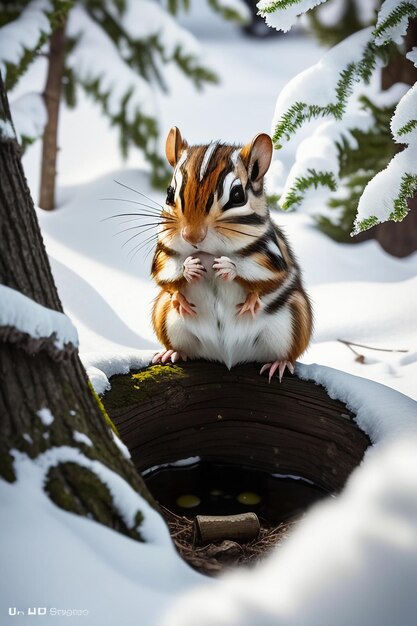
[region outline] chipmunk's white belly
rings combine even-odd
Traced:
[[[285,306],[273,315],[260,311],[253,318],[250,312],[238,317],[237,305],[245,301],[247,293],[236,281],[225,281],[215,276],[212,266],[215,257],[199,255],[207,271],[207,275],[201,280],[188,285],[183,292],[188,301],[195,305],[196,317],[181,317],[175,309],[170,311],[167,321],[167,328],[173,347],[191,358],[201,358],[223,362],[229,367],[238,363],[252,361],[265,362],[278,359],[285,359],[289,352],[292,341],[291,311]]]

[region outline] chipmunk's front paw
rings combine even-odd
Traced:
[[[213,266],[215,273],[216,277],[220,278],[226,281],[231,281],[235,279],[237,275],[235,263],[229,258],[225,256],[220,257],[215,259]]]
[[[194,281],[197,281],[202,278],[206,270],[201,263],[200,259],[190,256],[185,259],[183,266],[183,274],[186,280],[190,283]]]
[[[262,303],[257,293],[253,292],[249,293],[244,303],[237,304],[238,315],[240,316],[246,313],[250,313],[254,318],[258,311],[262,308]]]
[[[184,295],[178,291],[173,294],[171,298],[171,302],[173,306],[178,312],[182,317],[189,315],[193,317],[196,316],[195,305],[191,303],[186,299]]]

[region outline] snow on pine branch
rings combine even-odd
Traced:
[[[138,73],[133,71],[123,60],[116,46],[101,28],[95,23],[81,6],[76,6],[70,13],[67,32],[69,37],[75,38],[77,42],[68,59],[68,65],[72,70],[80,83],[87,88],[95,86],[99,96],[105,104],[107,110],[110,115],[116,117],[125,106],[128,123],[133,123],[138,115],[154,116],[155,106],[153,92],[149,85]]]
[[[137,44],[146,46],[149,53],[155,57],[154,62],[158,63],[157,55],[161,56],[164,63],[173,62],[192,80],[197,87],[201,87],[204,82],[216,82],[216,77],[211,71],[202,65],[202,53],[200,45],[196,38],[187,30],[181,27],[175,19],[161,7],[151,0],[126,0],[125,5],[118,18],[121,27],[130,41],[130,45],[134,49]],[[141,54],[141,47],[138,53]]]
[[[308,188],[328,187],[329,193],[339,189],[341,164],[341,154],[346,146],[350,150],[358,150],[358,143],[353,131],[359,131],[363,133],[377,132],[374,117],[369,109],[357,110],[358,102],[349,104],[347,112],[342,120],[328,120],[320,124],[311,136],[302,141],[297,150],[294,163],[289,173],[279,201],[280,206],[285,210],[297,208],[303,204]],[[393,107],[410,88],[405,83],[396,83],[388,89],[372,95],[372,102],[379,107],[384,108]]]
[[[377,224],[388,220],[401,221],[409,212],[408,199],[412,198],[417,189],[417,82],[399,101],[391,121],[391,129],[394,140],[400,144],[409,144],[402,151],[395,155],[386,168],[377,174],[366,186],[359,202],[357,215],[354,226],[353,235],[366,230]],[[407,57],[417,65],[417,55],[414,49]]]
[[[327,0],[260,0],[257,4],[260,15],[265,18],[267,25],[281,31],[285,32],[289,31],[296,22],[299,16],[303,14],[326,1]]]
[[[67,345],[78,346],[78,336],[77,331],[68,316],[63,313],[46,308],[18,291],[4,285],[0,285],[0,337],[6,329],[6,340],[10,329],[36,340],[51,340],[55,348],[60,351],[64,350]]]
[[[355,82],[368,83],[377,64],[378,57],[383,57],[388,43],[400,44],[407,29],[409,20],[417,16],[417,0],[384,0],[378,15],[376,26],[364,29],[347,38],[324,55],[320,61],[291,80],[278,97],[273,122],[273,140],[276,148],[281,148],[284,140],[289,141],[292,135],[307,122],[314,118],[331,116],[337,121],[343,120],[345,128],[351,127],[346,115],[348,104]],[[401,154],[396,155],[383,173],[378,173],[368,184],[359,203],[354,233],[367,229],[381,221],[403,219],[408,210],[407,199],[411,198],[417,186],[416,171],[417,166],[415,137],[417,122],[415,113],[410,116],[410,112],[417,109],[414,88],[399,103],[392,121],[392,130],[395,141],[410,144]],[[328,133],[332,126],[324,126],[324,137],[321,128],[314,134],[311,140],[303,142],[297,154],[297,160],[288,177],[280,204],[286,208],[299,204],[308,188],[322,186],[334,191],[337,181],[340,141],[336,136],[331,138]],[[294,15],[295,8],[305,11],[312,7],[313,2],[292,0],[273,2],[264,0],[258,4],[261,13],[273,12],[276,18],[279,13],[282,17],[287,10]],[[345,130],[343,140],[348,137]],[[317,146],[312,144],[317,139]],[[279,21],[279,29],[283,22]]]
[[[339,157],[339,147],[344,141],[352,149],[357,149],[357,141],[351,131],[355,129],[364,132],[371,130],[374,123],[373,116],[364,111],[347,114],[343,121],[329,120],[321,124],[314,133],[302,142],[297,150],[294,164],[289,173],[279,203],[284,210],[298,207],[302,202],[308,188],[321,186],[326,187],[331,191],[336,191],[339,181],[340,166]]]
[[[392,41],[397,44],[401,44],[403,36],[405,35],[407,30],[409,19],[417,16],[417,0],[403,0],[399,2],[396,0],[385,0],[380,9],[378,15],[376,27],[373,35],[376,45],[381,46]]]
[[[43,135],[44,127],[47,121],[47,113],[44,100],[40,93],[31,92],[23,95],[12,101],[10,105],[14,127],[15,127],[19,142],[32,142]]]
[[[369,27],[351,35],[326,53],[319,62],[296,76],[284,87],[277,100],[273,121],[273,140],[276,148],[281,148],[284,136],[287,140],[307,121],[318,117],[331,116],[337,119],[341,119],[345,111],[348,99],[352,92],[354,84],[362,78],[366,83],[369,79],[376,63],[375,47],[370,40],[373,28]]]
[[[49,0],[31,0],[16,19],[0,28],[0,69],[7,89],[11,89],[17,81],[19,76],[25,70],[31,59],[47,40],[52,31],[51,22],[51,16],[54,10],[52,4]]]
[[[172,59],[177,49],[182,48],[185,54],[199,56],[201,52],[200,45],[193,35],[188,31],[180,26],[174,18],[157,4],[151,0],[127,0],[124,9],[118,19],[121,25],[132,40],[137,41],[147,42],[153,37],[157,37],[159,44],[163,49],[166,60]]]
[[[122,154],[127,155],[129,146],[133,144],[142,149],[152,166],[154,182],[159,182],[166,176],[164,161],[158,151],[157,139],[158,133],[155,98],[152,87],[128,61],[124,59],[119,50],[110,37],[90,16],[82,6],[78,5],[70,12],[67,31],[69,37],[76,41],[67,61],[67,65],[78,83],[100,104],[105,114],[110,118],[110,123],[118,127]]]

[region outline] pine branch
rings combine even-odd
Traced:
[[[213,10],[221,15],[224,19],[236,22],[243,25],[248,23],[251,17],[251,15],[247,5],[241,0],[235,0],[232,4],[226,0],[208,0],[209,5]]]
[[[317,189],[320,186],[326,187],[331,191],[336,191],[337,187],[337,183],[334,176],[331,172],[322,171],[318,171],[314,169],[307,169],[307,175],[303,176],[297,177],[290,191],[285,196],[285,200],[281,205],[284,210],[287,210],[299,206],[304,198],[306,191],[311,188]]]
[[[5,77],[5,85],[8,92],[12,89],[40,52],[55,28],[60,25],[73,5],[71,0],[32,0],[16,19],[0,28],[0,40],[2,41],[0,61],[0,67]]]

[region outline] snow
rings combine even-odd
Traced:
[[[179,47],[183,53],[198,57],[200,56],[201,49],[197,40],[190,32],[178,25],[178,22],[173,17],[154,2],[150,0],[129,0],[126,4],[125,11],[121,14],[120,22],[130,36],[135,40],[147,41],[150,37],[157,36],[164,50],[164,54],[168,58],[172,58]]]
[[[266,22],[269,26],[285,32],[289,31],[296,22],[298,17],[302,14],[326,1],[327,0],[296,0],[292,2],[287,2],[280,0],[260,0],[257,4],[260,14],[265,17]],[[287,3],[286,7],[282,6]]]
[[[38,93],[31,92],[21,96],[10,103],[11,112],[14,125],[17,132],[19,141],[23,138],[34,140],[42,136],[45,125],[47,121],[47,113],[43,97]]]
[[[279,94],[276,104],[272,127],[274,129],[281,120],[283,116],[294,104],[298,102],[325,107],[331,103],[336,104],[335,97],[335,89],[340,78],[340,72],[351,63],[357,63],[362,59],[364,50],[370,39],[373,28],[369,27],[355,33],[325,53],[319,61],[293,78]]]
[[[411,51],[410,51],[406,54],[406,58],[409,59],[417,68],[417,47],[413,47]]]
[[[117,475],[98,462],[87,458],[76,448],[63,447],[51,449],[34,461],[19,452],[14,452],[17,483],[0,482],[0,499],[2,503],[2,531],[0,539],[3,566],[7,567],[8,575],[2,580],[1,599],[2,607],[17,607],[27,612],[27,607],[46,607],[49,616],[55,610],[75,610],[88,611],[88,616],[72,616],[71,623],[88,623],[94,626],[114,626],[115,622],[128,626],[137,626],[138,619],[148,626],[160,626],[160,615],[179,592],[197,583],[201,578],[181,561],[174,550],[166,527],[159,515]],[[144,512],[146,521],[139,528],[148,543],[137,542],[89,519],[65,511],[55,506],[42,489],[48,469],[64,462],[75,462],[92,471],[107,485],[127,523],[133,525],[137,510]],[[33,620],[28,616],[21,616],[19,622],[29,625]],[[10,619],[2,617],[2,624],[8,624]]]
[[[417,142],[417,85],[413,85],[405,94],[401,99],[398,104],[391,120],[391,130],[395,141],[399,143],[404,143]],[[413,127],[405,132],[405,128],[408,124],[412,123]]]
[[[37,46],[42,35],[48,35],[51,30],[50,24],[46,13],[52,10],[52,6],[50,0],[31,0],[28,4],[22,11],[18,18],[0,28],[0,70],[4,80],[6,77],[6,63],[17,65],[21,62],[26,50],[34,50]]]
[[[127,447],[116,434],[112,429],[112,435],[114,443],[116,444],[123,457],[126,459],[131,459],[131,455],[130,452]]]
[[[154,350],[130,350],[128,351],[119,349],[118,351],[114,351],[93,353],[82,353],[81,356],[83,364],[95,390],[98,394],[102,394],[110,388],[109,378],[117,374],[126,374],[132,369],[139,369],[149,364],[155,352]]]
[[[370,216],[376,215],[381,222],[389,219],[394,204],[399,196],[406,175],[417,177],[417,88],[415,84],[405,94],[398,103],[391,121],[391,131],[394,139],[398,144],[410,144],[391,160],[386,169],[376,175],[368,184],[363,193],[359,203],[356,224],[358,228],[362,220]],[[408,54],[409,60],[414,61],[414,51]]]
[[[391,24],[389,20],[391,15],[403,8],[407,8],[411,6],[417,8],[417,0],[385,0],[382,5],[378,13],[378,17],[376,25],[377,31],[386,21],[387,27],[379,35],[375,36],[374,40],[377,45],[381,46],[390,41],[400,44],[402,43],[402,38],[406,33],[408,25],[410,12],[406,13],[400,20],[393,20]]]
[[[10,121],[0,119],[0,134],[6,139],[15,139],[16,135],[13,127]]]
[[[339,173],[340,169],[338,144],[342,144],[343,139],[354,150],[358,143],[350,131],[356,128],[365,132],[371,129],[374,124],[372,116],[364,112],[345,114],[343,121],[335,120],[329,120],[319,125],[311,135],[301,142],[297,150],[295,162],[288,175],[279,202],[280,206],[284,207],[290,193],[295,187],[297,180],[308,175],[308,171],[312,169],[323,172],[330,172],[336,182],[339,182]]]
[[[73,434],[73,439],[79,443],[82,443],[88,446],[92,447],[93,443],[89,437],[84,433],[82,433],[78,431],[74,431]]]
[[[68,317],[64,314],[47,308],[37,303],[19,292],[4,285],[0,285],[0,326],[10,326],[21,332],[29,335],[35,339],[46,338],[50,337],[54,334],[54,344],[58,349],[62,349],[66,344],[78,345],[78,337],[76,328]]]
[[[389,219],[393,210],[394,204],[400,195],[400,191],[406,174],[417,176],[417,143],[414,143],[394,156],[385,169],[374,176],[365,188],[359,201],[356,220],[355,221],[354,233],[359,232],[361,222],[365,219],[375,215],[378,219],[378,222],[383,222]]]
[[[101,28],[92,20],[81,6],[77,5],[70,12],[68,22],[68,37],[80,38],[68,58],[68,65],[76,75],[80,82],[90,84],[98,80],[98,90],[101,96],[106,98],[106,104],[111,115],[116,116],[120,111],[125,98],[131,92],[127,105],[127,120],[132,123],[138,113],[153,117],[155,104],[151,87],[142,77],[120,58],[119,52],[112,41]],[[94,63],[90,62],[94,58]]]
[[[199,456],[194,456],[182,459],[172,462],[153,466],[148,468],[142,473],[143,478],[144,477],[154,472],[163,468],[174,467],[184,467],[192,465],[200,461],[201,460]]]
[[[45,426],[49,426],[53,423],[54,419],[54,417],[51,412],[49,408],[43,408],[36,412],[42,422]]]

